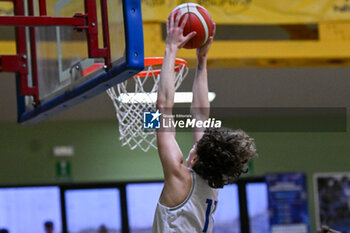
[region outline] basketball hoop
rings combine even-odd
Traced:
[[[164,58],[162,57],[150,57],[145,59],[145,69],[133,77],[111,88],[106,91],[113,103],[116,110],[116,116],[119,123],[119,138],[122,143],[122,146],[128,145],[132,150],[138,147],[146,152],[152,147],[157,149],[155,133],[155,130],[148,130],[143,128],[143,113],[146,111],[156,111],[156,96],[158,89],[158,85],[161,71],[160,66],[162,65]],[[182,59],[176,58],[174,71],[175,73],[175,80],[174,85],[176,91],[186,76],[188,72],[187,62]]]

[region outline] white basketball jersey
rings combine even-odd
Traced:
[[[193,171],[191,171],[192,179],[192,186],[189,194],[185,201],[176,207],[166,207],[158,202],[155,214],[152,233],[195,233],[200,232],[207,233],[211,233],[213,228],[213,213],[215,212],[218,201],[218,190],[210,187],[207,182]]]

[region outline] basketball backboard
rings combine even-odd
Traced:
[[[35,123],[96,95],[138,73],[144,66],[141,0],[46,0],[4,0],[13,3],[14,16],[0,16],[0,25],[7,25],[16,26],[16,41],[17,55],[0,55],[1,71],[12,71],[17,73],[18,123]]]

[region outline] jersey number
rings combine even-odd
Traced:
[[[204,227],[202,232],[205,233],[207,232],[209,224],[210,219],[210,215],[213,202],[214,201],[210,199],[206,199],[207,206],[206,213],[206,218]],[[215,201],[214,204],[215,208],[217,204],[217,201]]]

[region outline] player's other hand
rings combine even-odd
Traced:
[[[180,25],[180,21],[181,15],[177,14],[176,18],[174,13],[172,13],[169,17],[167,21],[167,31],[166,44],[167,48],[174,50],[176,52],[180,49],[191,39],[196,35],[196,32],[192,32],[188,34],[185,36],[183,35],[183,31],[186,23],[188,19],[188,14],[185,15]]]
[[[209,37],[207,41],[204,45],[197,49],[197,56],[198,60],[200,58],[204,58],[206,57],[208,53],[214,38],[216,30],[216,25],[214,22],[213,27],[213,35]]]

